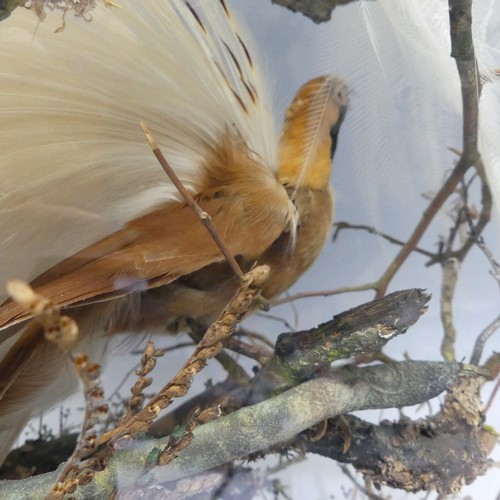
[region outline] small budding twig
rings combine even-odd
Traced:
[[[352,286],[342,287],[335,289],[317,291],[309,292],[301,292],[296,294],[281,298],[272,300],[271,303],[272,306],[276,306],[295,301],[300,299],[309,298],[325,297],[330,296],[348,293],[372,290],[376,290],[377,284],[376,282],[356,286]]]
[[[152,378],[147,376],[152,372],[156,365],[156,358],[163,356],[165,353],[165,349],[156,349],[154,344],[152,341],[148,341],[144,349],[140,367],[135,372],[138,377],[136,382],[131,389],[131,397],[129,401],[127,411],[121,418],[119,422],[119,425],[128,421],[134,415],[138,413],[142,410],[144,401],[145,400],[144,389],[150,386],[153,380]]]
[[[31,324],[38,323],[42,328],[46,339],[54,343],[64,351],[66,351],[73,345],[77,338],[78,334],[78,327],[75,321],[66,316],[61,316],[60,312],[60,308],[51,301],[35,293],[31,287],[21,280],[14,279],[7,282],[7,291],[13,300],[17,302],[22,308],[35,316],[35,319],[30,322]]]
[[[82,465],[82,460],[96,450],[96,433],[94,429],[101,418],[108,413],[108,405],[103,403],[104,393],[100,381],[101,368],[98,364],[90,362],[88,356],[84,354],[78,354],[71,357],[75,370],[84,386],[85,406],[85,413],[81,431],[75,449],[67,462],[53,488],[46,500],[62,499],[67,494],[71,494],[80,486],[85,486],[93,480],[95,472],[85,464]]]
[[[228,249],[213,223],[210,215],[202,209],[182,183],[170,165],[159,148],[152,134],[143,121],[140,124],[151,148],[158,161],[176,188],[189,206],[198,217],[200,221],[205,227],[225,258],[231,268],[237,277],[240,284],[242,285],[243,273],[235,259]]]

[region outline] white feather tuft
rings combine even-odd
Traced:
[[[120,9],[95,9],[91,23],[68,15],[65,31],[55,34],[60,18],[52,15],[38,26],[34,14],[20,8],[0,24],[0,78],[2,83],[0,97],[0,160],[2,167],[0,182],[0,244],[3,265],[2,282],[11,277],[30,279],[58,261],[122,226],[124,222],[176,194],[152,154],[139,126],[141,119],[147,123],[166,156],[182,180],[196,192],[196,175],[206,143],[213,143],[227,130],[235,129],[271,170],[276,166],[277,133],[267,100],[267,92],[255,64],[252,43],[220,1],[211,3],[155,0],[144,2],[123,0]]]

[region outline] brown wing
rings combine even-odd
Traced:
[[[56,265],[35,279],[32,284],[37,292],[60,306],[67,306],[91,299],[106,299],[169,283],[177,278],[224,259],[203,225],[187,205],[179,203],[169,203],[128,223],[124,228]],[[290,222],[291,204],[284,188],[275,180],[267,185],[232,186],[215,189],[199,197],[200,206],[210,214],[214,224],[232,254],[251,259],[261,255],[278,237]],[[8,301],[0,307],[0,329],[31,317],[14,303]]]

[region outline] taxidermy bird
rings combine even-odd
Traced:
[[[216,317],[237,288],[237,281],[220,252],[190,208],[177,195],[157,163],[138,125],[144,119],[175,171],[213,221],[225,244],[245,272],[256,263],[269,265],[272,273],[261,294],[270,299],[290,287],[318,256],[332,225],[332,191],[328,180],[337,136],[349,100],[345,84],[335,76],[321,76],[303,85],[288,108],[280,133],[269,103],[269,93],[248,37],[223,0],[201,3],[157,0],[149,2],[120,1],[121,9],[96,9],[91,22],[71,21],[60,34],[42,23],[38,26],[32,13],[19,9],[0,24],[1,86],[0,160],[2,284],[10,277],[30,280],[35,291],[64,308],[78,322],[80,333],[77,350],[100,356],[110,334],[122,332],[159,332],[186,316],[207,322]],[[68,395],[76,386],[64,354],[45,341],[34,342],[22,331],[29,314],[7,299],[0,308],[1,347],[0,378],[0,459],[31,416]]]

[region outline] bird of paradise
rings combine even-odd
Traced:
[[[0,27],[2,66],[0,141],[0,212],[2,279],[17,277],[29,280],[35,291],[69,311],[80,327],[78,349],[100,354],[110,333],[164,331],[184,316],[207,322],[217,316],[239,285],[222,254],[188,205],[175,194],[143,138],[138,122],[145,119],[178,175],[211,220],[244,272],[256,263],[269,265],[272,272],[261,294],[269,299],[288,289],[317,258],[328,236],[333,216],[333,194],[329,179],[339,129],[349,101],[345,84],[336,76],[320,76],[303,85],[288,108],[280,131],[270,105],[269,92],[249,36],[223,0],[196,4],[185,1],[152,0],[148,3],[123,1],[120,9],[98,9],[89,23],[69,21],[64,32],[55,34],[43,24],[36,30],[33,15],[18,8]],[[23,327],[31,315],[7,299],[0,308],[0,458],[4,457],[12,443],[31,416],[66,396],[77,387],[61,351],[41,337],[33,340]]]

